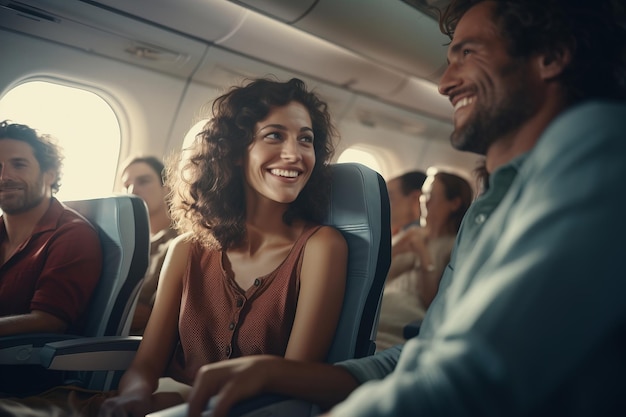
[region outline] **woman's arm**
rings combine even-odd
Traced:
[[[178,335],[178,320],[182,291],[182,279],[186,266],[189,253],[189,243],[184,235],[177,238],[172,244],[165,259],[157,290],[156,301],[137,353],[129,369],[124,373],[119,386],[119,395],[108,400],[103,404],[100,415],[105,416],[115,415],[116,410],[122,409],[132,416],[143,416],[151,410],[151,396],[158,385],[158,379],[163,375],[176,344]]]
[[[386,285],[404,273],[414,268],[415,258],[411,244],[411,235],[406,230],[400,232],[392,238],[391,262],[386,279]]]
[[[279,357],[263,355],[245,357],[209,364],[202,367],[197,374],[189,400],[189,417],[199,417],[211,397],[218,395],[218,400],[212,409],[212,417],[225,417],[232,406],[242,400],[261,393],[276,393],[315,403],[324,409],[328,409],[345,399],[359,384],[349,371],[341,367],[324,363],[289,360]]]
[[[416,283],[417,289],[417,293],[424,308],[427,309],[436,294],[442,271],[436,269],[434,258],[427,243],[429,234],[428,228],[415,227],[407,228],[405,237],[409,240],[411,249],[417,259],[419,259],[419,265],[416,269],[418,275],[418,279]]]
[[[445,247],[439,247],[439,251],[443,253],[428,254],[433,261],[432,266],[428,268],[424,268],[423,265],[420,265],[417,286],[417,293],[424,309],[428,309],[428,308],[437,294],[442,275],[446,265],[449,263],[452,248],[447,246]],[[426,251],[430,251],[426,245]]]
[[[334,336],[343,302],[347,271],[347,261],[348,251],[347,244],[340,232],[331,227],[322,227],[309,238],[305,248],[300,279],[301,283],[295,318],[284,358],[311,361],[324,361],[326,357]]]

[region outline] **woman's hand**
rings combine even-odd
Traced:
[[[400,254],[409,252],[419,256],[419,251],[424,248],[428,237],[428,230],[422,227],[412,226],[402,231],[398,236],[394,238],[392,248],[392,257]]]
[[[199,417],[205,409],[210,398],[216,395],[219,396],[212,409],[212,417],[225,417],[232,406],[244,399],[250,398],[263,392],[267,383],[271,378],[271,371],[274,364],[283,359],[267,355],[260,356],[249,356],[205,365],[197,372],[193,387],[189,397],[189,417]]]
[[[422,251],[426,249],[426,243],[428,239],[428,229],[421,227],[411,227],[405,231],[405,236],[402,237],[407,240],[408,240],[408,244],[412,252],[419,256]]]
[[[198,371],[189,400],[189,417],[200,417],[211,397],[216,396],[211,409],[213,417],[226,417],[231,407],[240,401],[264,393],[275,393],[317,404],[326,411],[345,399],[359,384],[352,374],[341,367],[323,363],[288,360],[277,356],[262,355],[264,356],[249,356],[206,365]]]
[[[397,236],[394,237],[392,244],[392,257],[396,256],[403,253],[412,252],[411,241],[411,236],[408,232],[408,230],[400,232]]]

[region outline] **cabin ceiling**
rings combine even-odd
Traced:
[[[436,84],[446,65],[446,49],[447,37],[440,33],[436,20],[414,5],[401,0],[215,0],[89,0],[89,4],[94,4],[129,15],[138,16],[149,22],[220,48],[329,83],[334,86],[365,94],[441,120],[450,120],[452,111],[448,102],[436,93]],[[208,73],[199,67],[198,73],[201,78]],[[245,72],[245,68],[234,68],[233,72]],[[427,3],[436,0],[412,0]]]
[[[215,73],[253,76],[289,72],[327,83],[330,87],[358,93],[446,123],[450,122],[452,110],[448,101],[438,94],[436,84],[445,66],[447,37],[441,34],[436,21],[424,8],[431,5],[439,6],[448,0],[131,0],[0,0],[0,27],[19,31],[180,77],[217,86],[228,77],[215,77]],[[240,62],[238,67],[226,68],[211,58],[220,54],[238,57],[223,62]]]

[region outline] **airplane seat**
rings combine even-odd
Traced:
[[[83,333],[86,336],[112,336],[129,334],[138,290],[147,269],[149,257],[149,221],[144,201],[134,195],[118,195],[113,197],[63,202],[69,207],[77,211],[86,218],[97,228],[103,252],[103,270],[97,287],[91,300]]]
[[[391,246],[389,201],[385,182],[379,174],[363,165],[355,163],[332,164],[331,203],[325,223],[334,227],[342,233],[348,245],[348,263],[344,301],[337,329],[326,361],[332,363],[347,359],[363,357],[374,353],[376,332],[382,291],[391,260]]]
[[[391,259],[391,234],[389,201],[385,181],[376,171],[357,163],[332,164],[331,200],[329,212],[325,223],[338,229],[346,239],[348,246],[348,269],[344,301],[337,329],[327,359],[329,363],[371,355],[375,350],[375,339],[382,292]],[[280,395],[268,394],[239,403],[231,411],[230,416],[256,416],[293,417],[315,415],[319,412],[317,406],[306,402],[292,399]],[[181,417],[185,415],[186,403],[149,415],[156,417]]]
[[[110,337],[128,337],[139,289],[148,266],[150,242],[148,213],[144,201],[134,195],[116,195],[108,197],[63,202],[69,207],[77,211],[93,224],[98,232],[103,252],[103,268],[100,279],[88,307],[84,329],[81,335],[61,334],[22,334],[0,338],[0,364],[13,366],[43,364],[49,344],[61,348],[64,343],[80,340],[86,336],[89,340],[106,339]],[[117,375],[111,372],[72,372],[81,368],[80,362],[89,362],[94,359],[83,353],[82,357],[74,357],[70,360],[52,361],[44,365],[49,369],[68,371],[64,376],[68,383],[91,389],[109,389]],[[141,338],[134,338],[135,347]]]
[[[391,243],[389,201],[385,181],[377,172],[358,163],[332,164],[331,195],[330,209],[325,224],[335,226],[345,237],[348,245],[348,271],[344,301],[337,329],[326,360],[331,363],[342,360],[374,354],[375,348],[375,338],[383,286],[391,260]],[[136,346],[132,336],[114,338],[87,338],[50,343],[42,348],[41,361],[45,366],[58,365],[55,369],[88,370],[125,370],[132,360]],[[238,404],[231,415],[240,415],[252,410],[255,416],[260,406],[264,406],[262,415],[273,416],[313,415],[318,408],[312,404],[274,395],[265,395]],[[152,414],[156,416],[185,416],[185,404]],[[121,352],[130,356],[119,361],[115,357]],[[114,384],[103,389],[115,388]]]

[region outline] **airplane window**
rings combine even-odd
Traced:
[[[117,162],[119,157],[121,136],[119,123],[112,109],[106,101],[94,93],[78,88],[42,81],[31,81],[19,85],[7,92],[0,100],[0,116],[2,120],[9,119],[15,123],[26,124],[40,132],[50,134],[55,137],[62,148],[64,157],[60,190],[56,196],[59,200],[71,200],[98,197],[111,194],[114,185]]]
[[[339,156],[337,160],[338,163],[355,162],[360,163],[380,173],[382,173],[381,167],[376,157],[369,152],[361,149],[352,148],[348,148],[342,152]]]

